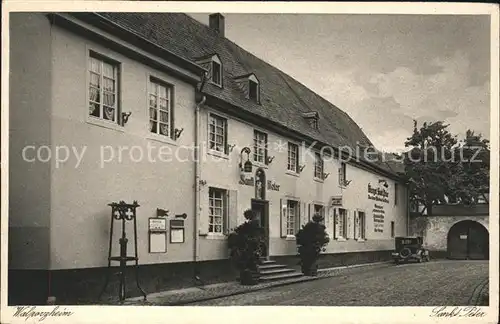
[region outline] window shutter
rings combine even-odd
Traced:
[[[199,209],[200,207],[199,216],[199,235],[203,235],[204,236],[208,234],[208,229],[209,207],[209,192],[208,188],[206,187],[207,189],[200,189],[200,204]]]
[[[227,154],[229,153],[228,142],[228,124],[229,124],[227,119],[225,120],[224,135],[224,153]]]
[[[334,219],[333,224],[334,239],[337,239],[338,237],[338,232],[337,234],[338,228],[338,215],[337,217],[338,210],[335,208],[333,208],[333,215]]]
[[[345,217],[344,228],[345,237],[347,240],[350,236],[351,223],[350,220],[350,215],[349,211],[346,211]]]
[[[313,210],[314,206],[313,204],[309,204],[308,207],[308,221],[312,221],[313,217],[314,213],[313,215],[314,210],[314,208]]]
[[[328,211],[327,218],[328,216],[327,233],[331,236],[329,237],[334,237],[334,207],[330,207],[332,206],[328,207]]]
[[[356,239],[357,239],[359,234],[359,228],[358,230],[359,223],[358,214],[355,210],[354,213],[354,234],[353,238]]]
[[[286,232],[286,220],[287,206],[287,202],[285,199],[281,199],[280,202],[280,217],[281,237],[286,237],[287,233]]]
[[[341,177],[342,170],[340,167],[338,170],[338,181],[339,185],[342,185],[342,178],[341,180],[342,175]]]
[[[230,190],[228,196],[228,218],[227,216],[228,220],[227,232],[230,233],[238,224],[237,225],[238,219],[238,212],[237,197],[238,191],[236,190]]]

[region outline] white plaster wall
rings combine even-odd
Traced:
[[[123,200],[130,203],[135,199],[141,205],[138,209],[138,251],[141,264],[189,261],[193,260],[194,180],[194,163],[191,158],[194,139],[194,87],[128,58],[103,46],[84,39],[58,27],[52,31],[53,61],[53,107],[51,135],[53,146],[75,147],[80,151],[86,146],[86,152],[80,165],[75,168],[77,162],[74,156],[58,168],[53,167],[51,176],[52,182],[51,245],[52,261],[50,266],[54,269],[79,268],[103,266],[107,264],[108,245],[111,209],[107,204]],[[87,100],[87,54],[90,49],[121,63],[121,106],[124,112],[133,112],[125,127],[106,128],[87,122],[88,107]],[[174,85],[174,101],[175,127],[184,128],[182,135],[175,143],[158,141],[149,138],[148,85],[150,74]],[[186,213],[188,217],[185,223],[185,243],[168,244],[166,253],[150,254],[148,248],[148,217],[155,217],[157,208],[169,210],[171,215]],[[102,152],[111,152],[115,155],[110,163],[101,164]],[[133,231],[128,226],[129,254],[133,252]],[[119,254],[118,238],[119,229],[115,227],[114,254]],[[160,148],[170,156],[169,162],[160,160]],[[121,160],[119,153],[120,147],[123,151]],[[140,160],[141,150],[144,156]]]

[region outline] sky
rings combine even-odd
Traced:
[[[468,128],[489,139],[490,121],[490,36],[488,16],[416,15],[274,14],[224,14],[226,25],[226,37],[248,51],[293,77],[350,115],[366,134],[378,149],[391,152],[403,151],[405,139],[412,134],[414,119],[420,124],[426,121],[443,121],[449,125],[450,132],[462,138]],[[208,14],[189,14],[202,22],[208,25]]]

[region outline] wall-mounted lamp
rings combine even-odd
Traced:
[[[304,169],[306,165],[301,165],[303,166],[299,166],[299,173],[301,173]]]
[[[253,166],[251,161],[250,160],[251,149],[247,147],[245,147],[241,150],[240,154],[240,158],[241,158],[239,165],[241,173],[241,177],[244,178],[248,179],[252,176],[252,172]],[[247,154],[246,160],[244,163],[243,153]]]
[[[181,218],[186,219],[187,218],[187,214],[185,213],[181,214],[175,215],[175,218]]]
[[[207,183],[207,181],[205,180],[199,180],[199,184],[203,186],[205,186]]]
[[[389,186],[386,180],[382,179],[381,178],[378,182],[380,183],[378,184],[381,184],[386,188],[390,187]]]
[[[329,173],[323,173],[323,180],[329,178],[327,177],[331,174]]]
[[[184,129],[184,128],[181,129],[175,128],[174,133],[174,138],[176,139],[180,138],[181,135]]]
[[[227,146],[228,152],[232,152],[236,145],[237,144],[230,145],[228,144]]]
[[[165,210],[163,209],[157,208],[157,213],[156,211],[157,217],[168,217],[169,210]]]
[[[121,113],[122,121],[122,126],[123,126],[127,123],[130,116],[132,112],[128,112],[128,113],[123,112]]]
[[[266,164],[271,164],[275,157],[273,156],[269,157],[269,155],[266,159]]]

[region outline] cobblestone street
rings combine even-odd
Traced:
[[[450,306],[475,305],[479,299],[478,294],[483,286],[488,287],[488,261],[455,261],[447,260],[416,264],[390,265],[373,269],[365,268],[360,268],[345,275],[338,276],[284,286],[223,298],[198,303],[188,304],[209,306],[224,305],[275,305],[320,306],[428,306],[445,305]]]

